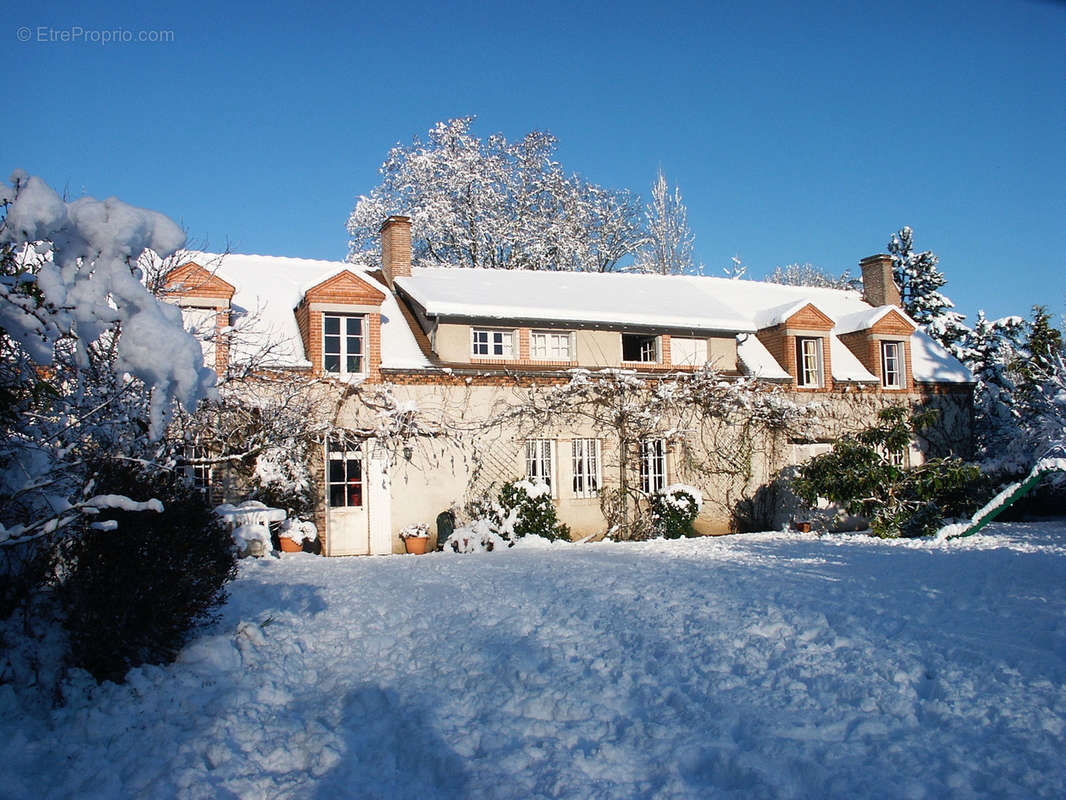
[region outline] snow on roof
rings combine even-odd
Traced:
[[[910,338],[911,368],[914,380],[933,382],[974,382],[974,377],[968,368],[955,358],[919,328]]]
[[[749,373],[772,380],[789,377],[752,332],[778,323],[809,303],[837,322],[830,337],[832,377],[839,381],[877,381],[835,335],[871,326],[895,307],[871,308],[856,291],[794,286],[714,277],[434,268],[412,268],[412,276],[397,278],[397,284],[432,315],[651,326],[738,333],[738,355]],[[342,262],[258,255],[189,253],[187,258],[210,270],[218,263],[217,276],[237,287],[232,305],[256,316],[255,327],[260,342],[278,342],[271,363],[280,366],[308,366],[293,310],[307,289],[346,269],[383,291],[386,297],[382,307],[382,368],[425,369],[434,367],[420,348],[394,297],[365,266]],[[973,382],[969,370],[920,330],[910,339],[914,380],[936,382]]]
[[[754,321],[758,329],[776,326],[785,322],[795,314],[810,303],[806,300],[796,300],[777,306],[756,311],[753,316]]]
[[[384,293],[386,297],[381,309],[381,367],[426,369],[432,366],[420,349],[393,295],[372,276],[366,267],[355,264],[321,260],[245,254],[226,254],[222,256],[203,253],[189,253],[187,260],[195,261],[210,270],[217,264],[216,275],[237,287],[231,305],[255,316],[252,327],[257,345],[275,341],[276,348],[268,362],[276,366],[310,366],[303,351],[302,341],[293,311],[307,290],[343,270],[348,270]]]
[[[737,337],[737,353],[746,374],[768,380],[790,380],[790,375],[778,363],[756,336],[752,334],[742,334]]]
[[[890,313],[894,311],[917,328],[917,324],[905,313],[898,307],[890,305],[885,305],[877,307],[869,307],[865,309],[844,315],[838,318],[832,332],[836,335],[840,335],[870,328]]]
[[[432,316],[527,320],[665,327],[711,331],[750,332],[756,330],[751,318],[719,299],[704,278],[685,286],[677,276],[541,271],[432,268],[413,268],[411,277],[398,277],[397,284]]]
[[[906,317],[900,309],[890,306],[871,308],[858,291],[784,285],[757,281],[689,275],[680,276],[438,268],[412,268],[412,276],[398,278],[396,283],[431,315],[641,325],[730,331],[741,335],[780,323],[809,303],[838,323],[830,335],[832,377],[840,381],[878,381],[835,336],[849,331],[866,329],[894,309]],[[921,340],[912,339],[912,373],[918,381],[971,382],[970,371],[924,334]],[[738,354],[748,370],[769,379],[788,377],[755,337],[739,335]]]
[[[831,371],[833,381],[848,382],[877,382],[878,378],[868,371],[846,345],[833,334],[829,337],[830,349]]]

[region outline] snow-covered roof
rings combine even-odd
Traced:
[[[397,284],[432,316],[639,325],[738,333],[738,354],[747,372],[769,379],[787,379],[788,375],[751,333],[782,322],[810,303],[836,323],[830,337],[831,370],[834,381],[876,382],[878,378],[869,372],[836,335],[870,327],[894,309],[906,318],[895,306],[870,307],[859,291],[785,285],[754,281],[691,275],[679,276],[437,268],[412,268],[412,276],[397,278]],[[916,381],[969,382],[973,378],[965,367],[923,333],[912,339],[912,373]]]
[[[746,373],[772,380],[786,380],[789,376],[753,334],[756,330],[782,322],[809,303],[836,322],[830,337],[831,370],[834,381],[869,382],[877,380],[839,340],[837,335],[870,327],[895,307],[871,308],[856,291],[794,286],[713,277],[428,268],[412,268],[412,276],[397,278],[397,284],[432,316],[645,326],[737,334],[739,358]],[[188,253],[187,261],[195,261],[237,288],[232,305],[254,318],[255,343],[276,343],[269,362],[279,366],[308,366],[293,310],[308,289],[347,269],[383,292],[381,339],[382,368],[425,369],[435,366],[426,357],[396,298],[366,266],[342,262],[261,255]],[[921,330],[911,338],[912,372],[916,381],[967,382],[974,380],[969,371]]]
[[[911,364],[912,373],[916,380],[935,382],[973,382],[974,378],[969,369],[956,359],[922,330],[918,329],[910,338]]]
[[[775,326],[782,324],[799,311],[809,305],[809,301],[803,300],[796,300],[769,308],[757,310],[752,317],[758,329]]]
[[[703,280],[683,288],[676,276],[541,271],[429,268],[413,268],[411,277],[398,277],[395,283],[431,316],[592,323],[732,332],[750,332],[756,330],[753,320],[716,297],[712,287]]]
[[[787,380],[791,377],[778,363],[761,342],[754,334],[742,334],[737,337],[737,352],[743,371],[748,375],[769,380]]]
[[[900,308],[890,305],[875,307],[870,307],[838,317],[833,329],[834,335],[840,335],[870,328],[890,313],[894,311],[916,328],[919,327]]]
[[[343,270],[348,270],[384,293],[385,297],[381,310],[381,366],[385,368],[427,368],[432,366],[421,350],[394,297],[364,266],[342,262],[246,254],[227,254],[223,256],[203,253],[189,253],[187,260],[194,261],[237,288],[231,303],[235,310],[242,309],[255,317],[251,329],[256,343],[276,342],[276,350],[271,354],[270,363],[279,366],[310,366],[303,351],[302,341],[293,311],[307,290]]]
[[[837,382],[877,382],[878,378],[868,371],[849,348],[839,339],[834,335],[829,336],[831,369],[833,380]]]

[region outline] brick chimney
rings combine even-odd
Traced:
[[[892,256],[888,254],[878,254],[864,258],[859,262],[862,274],[864,300],[876,307],[886,305],[900,306],[900,292],[894,281]]]
[[[411,222],[408,216],[391,215],[387,218],[380,229],[382,252],[382,272],[390,289],[393,287],[395,277],[411,276]]]

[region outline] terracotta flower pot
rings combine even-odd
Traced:
[[[407,554],[422,554],[426,553],[428,544],[428,537],[408,537],[403,540]]]
[[[284,552],[302,552],[302,544],[294,541],[288,537],[280,536],[279,539],[281,550]]]

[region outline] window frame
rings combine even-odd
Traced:
[[[210,458],[210,450],[203,444],[186,444],[184,448],[182,470],[186,479],[190,481],[193,488],[206,495],[210,496],[214,476],[212,463],[194,463],[198,461],[204,462]]]
[[[640,489],[643,494],[650,495],[660,491],[667,485],[667,473],[668,469],[666,440],[661,438],[645,438],[640,440],[639,462],[640,466]]]
[[[348,314],[332,312],[322,312],[322,371],[328,375],[349,376],[364,376],[368,373],[367,339],[368,332],[367,316],[363,314]],[[335,353],[329,352],[327,346],[331,337],[336,338],[339,350]],[[359,322],[359,332],[353,335],[349,330],[347,325],[350,320]],[[359,340],[359,351],[356,353],[348,352],[351,339]],[[338,333],[328,332],[329,320],[338,320]],[[358,359],[359,370],[348,370],[349,362],[353,358]],[[334,370],[328,367],[329,357],[337,357],[338,368]]]
[[[571,445],[572,489],[574,497],[587,498],[597,498],[599,490],[602,485],[602,449],[601,438],[574,438]]]
[[[806,336],[796,336],[796,348],[797,386],[803,388],[824,388],[825,384],[824,363],[824,349],[822,337]],[[808,355],[814,356],[815,362],[813,370],[809,372],[807,361]],[[808,345],[813,346],[813,352],[808,354],[806,350]]]
[[[623,363],[642,364],[658,364],[662,363],[662,353],[661,336],[656,334],[626,333],[624,332],[620,334],[621,338],[621,359]],[[636,360],[626,358],[626,337],[638,337],[650,341],[639,345],[640,358]],[[654,350],[652,359],[645,358],[645,348],[649,342]]]
[[[332,436],[327,439],[325,450],[325,498],[327,510],[364,509],[366,502],[366,460],[362,443],[338,436]],[[334,503],[333,487],[342,487],[344,503]],[[332,464],[335,460],[342,463],[342,474],[340,480],[335,479]],[[349,475],[349,468],[352,461],[358,464],[358,473],[354,479]],[[358,502],[350,502],[353,487]],[[334,458],[335,453],[343,454],[338,458]],[[352,457],[352,452],[358,455]]]
[[[529,346],[531,360],[539,361],[568,363],[574,361],[574,336],[572,331],[531,330]],[[553,352],[552,341],[566,341],[566,352],[565,357],[554,357]],[[546,338],[545,355],[537,355],[537,338]]]
[[[903,342],[892,339],[892,341],[880,341],[881,371],[881,388],[892,390],[901,390],[906,388],[905,357]],[[894,383],[889,381],[889,360],[888,355],[890,350],[895,350],[895,370],[896,379]]]
[[[553,498],[557,497],[557,487],[555,463],[556,455],[556,444],[554,439],[537,438],[525,440],[524,452],[525,470],[525,479],[533,482],[539,480],[547,484]]]
[[[471,357],[477,359],[510,360],[517,358],[516,335],[514,329],[471,327],[470,349]],[[498,345],[493,339],[497,334],[501,337],[499,344],[502,353],[498,354],[490,352]],[[477,351],[479,344],[483,345],[489,352],[481,353]],[[478,343],[478,334],[486,334],[485,342]],[[506,341],[507,346],[503,346]]]

